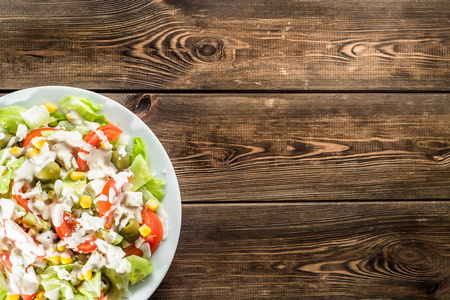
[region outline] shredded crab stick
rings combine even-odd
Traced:
[[[89,171],[89,167],[85,157],[90,153],[90,149],[93,147],[99,148],[103,142],[107,142],[101,138],[106,137],[107,141],[115,141],[119,138],[123,131],[117,127],[111,124],[107,124],[109,125],[105,125],[98,127],[96,131],[91,131],[84,140],[84,145],[79,149],[77,161],[79,171],[85,172]]]
[[[21,227],[13,221],[9,219],[2,220],[3,230],[5,237],[9,239],[15,247],[19,248],[21,252],[28,256],[32,255],[37,259],[44,258],[46,254],[45,250],[39,245],[35,242],[33,238],[23,231]],[[7,253],[2,253],[4,254],[0,254],[0,259],[4,266],[6,271],[10,278],[13,278],[13,264],[11,260],[11,254]],[[28,294],[23,293],[19,293],[23,300],[31,300],[35,298],[36,293]],[[26,265],[25,270],[26,276],[33,276],[35,272],[30,269],[30,265]],[[20,289],[24,288],[19,286],[18,288]]]
[[[43,248],[36,243],[32,237],[25,232],[23,230],[19,225],[10,219],[5,219],[7,220],[3,220],[3,228],[5,236],[9,238],[15,245],[20,244],[26,246],[26,251],[38,258],[43,258],[47,255]]]
[[[26,182],[22,181],[17,182],[13,181],[12,183],[12,187],[11,189],[12,195],[23,208],[25,208],[25,209],[28,213],[30,210],[28,206],[28,201],[24,196],[23,189],[27,187],[27,186]]]

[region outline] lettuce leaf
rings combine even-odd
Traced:
[[[153,178],[153,174],[152,174],[147,162],[145,160],[141,154],[139,154],[134,160],[131,164],[129,168],[133,175],[132,180],[131,178],[132,190],[135,191],[139,189],[139,188],[145,184],[150,180]]]
[[[145,258],[139,256],[133,255],[129,256],[125,258],[130,262],[131,266],[130,277],[130,281],[131,285],[133,285],[140,281],[153,272],[154,270],[153,266],[150,261],[149,261]]]
[[[58,122],[62,121],[67,120],[66,115],[64,113],[58,112],[53,112],[55,113],[51,113],[50,116],[52,117]]]
[[[88,282],[86,279],[78,289],[78,292],[84,296],[88,299],[96,299],[100,297],[101,293],[101,272],[97,272]]]
[[[143,155],[142,156],[147,164],[148,164],[148,158],[146,150],[144,141],[139,137],[134,137],[133,141],[133,145],[132,152],[130,156],[130,163],[133,163],[134,159],[139,155]]]
[[[5,284],[6,279],[2,272],[0,272],[0,300],[5,300],[7,296],[8,292],[8,291]]]
[[[51,117],[49,112],[47,108],[43,105],[39,105],[41,106],[34,106],[27,110],[23,112],[21,112],[21,115],[27,126],[31,129],[33,129],[48,125],[48,123],[50,123],[56,120],[55,118]]]
[[[26,124],[21,114],[21,113],[26,111],[26,109],[18,106],[16,105],[12,105],[14,106],[3,107],[5,108],[0,109],[0,124],[1,124],[3,128],[10,132],[15,134],[17,130],[18,124]]]
[[[73,296],[76,291],[71,282],[63,280],[58,277],[57,272],[54,267],[48,267],[43,273],[39,275],[41,280],[41,284],[45,292],[54,293],[59,293],[59,300],[64,300],[69,298],[73,298]],[[70,272],[69,268],[65,269]]]
[[[162,187],[165,185],[166,181],[162,179],[154,178],[150,179],[145,185],[138,189],[139,192],[142,192],[143,196],[143,202],[146,203],[149,199],[154,199],[160,202],[165,194],[165,190]]]
[[[127,297],[129,294],[128,287],[129,283],[130,273],[119,274],[113,269],[102,268],[102,274],[107,278],[110,283],[110,287],[107,294],[108,300],[119,300],[123,297]]]
[[[8,164],[6,173],[1,176],[0,177],[0,194],[4,194],[8,193],[10,185],[11,180],[13,177],[15,169],[16,171],[23,164],[26,158],[24,155],[9,165]],[[4,153],[0,153],[1,156]]]
[[[94,105],[89,99],[85,98],[78,97],[72,96],[68,96],[58,102],[65,114],[70,110],[74,110],[78,111],[83,118],[88,121],[92,122],[96,122],[102,125],[109,123],[105,116],[101,114],[97,114],[97,111],[101,109],[103,105]]]

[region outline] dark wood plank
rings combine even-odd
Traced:
[[[42,1],[16,0],[3,3],[0,10],[0,60],[2,64],[0,75],[0,89],[16,89],[38,85],[68,85],[94,89],[144,89],[291,90],[448,90],[450,53],[448,20],[450,16],[450,2],[446,0],[406,0],[384,1],[355,0],[349,1],[238,0],[226,1],[181,1],[177,0],[155,1],[140,0],[128,1],[81,1],[77,0],[59,1],[52,0]]]
[[[169,273],[151,299],[450,299],[450,202],[413,202],[406,204],[402,202],[282,204],[275,203],[281,196],[269,204],[231,204],[183,205],[183,225],[178,249]]]
[[[108,94],[108,96],[123,104],[143,119],[160,139],[172,160],[178,176],[184,202],[206,202],[263,201],[272,202],[276,199],[286,201],[412,199],[450,199],[450,108],[447,94],[324,94],[256,95],[163,95]]]

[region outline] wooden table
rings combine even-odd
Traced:
[[[14,0],[0,2],[0,88],[2,93],[38,85],[69,85],[98,91],[123,104],[144,120],[162,142],[173,162],[180,184],[183,206],[182,232],[177,253],[169,272],[151,299],[450,299],[450,108],[448,95],[450,72],[450,0],[339,1],[249,0],[208,1],[203,0],[55,1]]]

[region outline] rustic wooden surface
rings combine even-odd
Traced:
[[[183,201],[183,221],[180,242],[172,267],[151,299],[450,299],[450,110],[448,94],[450,79],[450,2],[446,0],[344,1],[245,0],[213,1],[160,0],[104,1],[99,0],[35,1],[0,1],[0,91],[4,93],[37,85],[70,85],[95,90],[123,104],[148,124],[167,150],[177,173]]]
[[[0,41],[0,60],[3,66],[0,78],[0,89],[17,89],[27,85],[70,85],[93,89],[111,89],[276,90],[447,90],[450,82],[449,64],[450,60],[449,26],[450,2],[446,0],[407,0],[385,1],[361,0],[342,1],[328,0],[317,1],[269,0],[192,1],[180,0],[154,1],[144,0],[42,1],[17,0],[4,2],[0,9],[0,22],[2,33]]]

